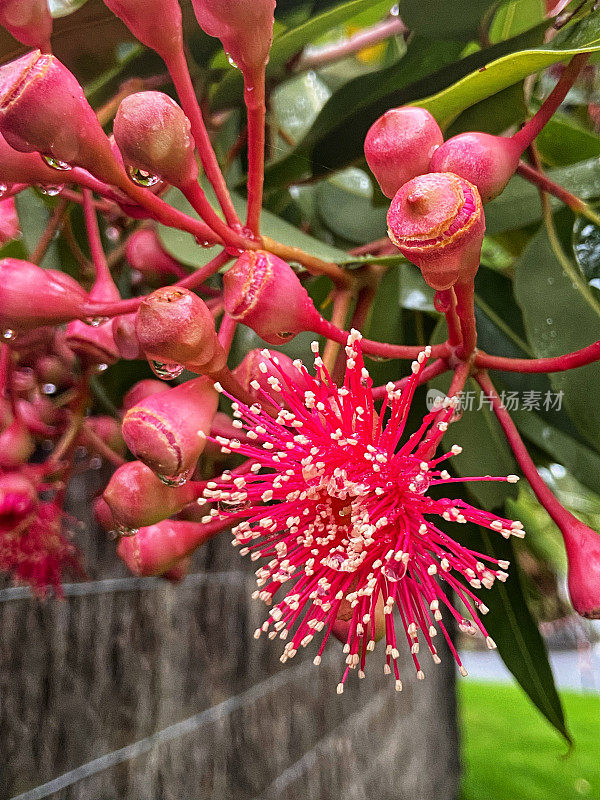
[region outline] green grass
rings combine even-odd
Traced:
[[[462,800],[578,800],[585,798],[600,800],[600,695],[561,692],[567,720],[575,745],[570,754],[566,744],[529,702],[521,691],[514,686],[461,681],[459,689],[462,729],[462,755],[464,771]]]

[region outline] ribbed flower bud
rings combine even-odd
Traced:
[[[371,126],[365,138],[364,149],[368,165],[378,182],[382,192],[391,199],[403,185],[414,177],[430,171],[430,160],[435,151],[443,142],[443,135],[436,121],[428,111],[417,107],[405,106],[388,110]]]
[[[181,10],[178,0],[104,0],[105,4],[115,15],[121,19],[137,39],[143,44],[159,53],[164,60],[168,61],[174,53],[183,48],[182,19]]]
[[[274,13],[276,4],[275,0],[192,0],[196,17],[201,28],[209,35],[220,39],[226,52],[230,58],[242,71],[246,77],[263,68],[268,61],[273,35]]]
[[[126,412],[123,423],[123,435],[130,450],[137,458],[145,463],[168,484],[177,485],[187,479],[196,465],[197,460],[205,445],[206,438],[218,406],[218,395],[210,381],[202,376],[165,391],[148,397]]]
[[[208,374],[222,369],[226,362],[226,355],[217,337],[213,317],[206,305],[199,297],[189,290],[175,286],[158,289],[143,300],[137,313],[136,322],[136,334],[141,347],[149,360],[156,363],[179,365],[199,374]]]
[[[149,467],[137,460],[119,467],[112,476],[102,496],[110,508],[115,525],[121,530],[134,530],[157,523],[178,512],[187,504],[197,499],[198,493],[193,484],[184,484],[178,487],[167,487]]]
[[[474,277],[479,265],[485,225],[485,220],[481,200],[476,187],[453,173],[431,173],[416,177],[403,186],[394,197],[388,213],[388,233],[391,240],[409,260],[420,268],[426,282],[435,290],[446,290],[459,281],[464,283]]]
[[[15,39],[28,47],[39,48],[44,50],[48,49],[53,26],[52,18],[48,6],[47,0],[0,0],[0,25],[7,29]]]
[[[227,313],[235,320],[248,326],[269,344],[279,345],[291,339],[302,331],[312,329],[318,316],[306,291],[289,265],[279,257],[265,251],[258,250],[244,252],[224,275],[224,302]]]
[[[62,323],[82,316],[87,298],[85,291],[68,275],[52,270],[45,270],[29,262],[16,259],[7,258],[0,260],[0,285],[2,289],[0,296],[0,329],[25,330],[44,325],[53,325]]]
[[[206,524],[174,520],[165,520],[155,525],[142,528],[133,536],[122,538],[116,552],[135,576],[150,576],[161,575],[173,568],[180,560],[190,554],[224,528],[223,520],[218,519]]]
[[[76,165],[89,170],[92,174],[110,179],[120,173],[112,155],[109,141],[77,80],[57,58],[36,50],[0,68],[0,131],[10,146],[22,152],[39,152],[60,171]]]
[[[198,167],[194,155],[195,144],[190,131],[190,123],[179,105],[163,92],[145,91],[127,96],[121,103],[114,121],[114,137],[128,171],[141,170],[149,175],[156,176],[173,185],[180,187],[196,181],[198,177]]]

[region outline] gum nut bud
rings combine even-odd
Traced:
[[[55,185],[57,181],[57,171],[49,166],[36,152],[21,152],[12,148],[1,134],[0,137],[0,181],[7,184],[16,183],[40,184]],[[0,97],[3,92],[0,84]]]
[[[53,26],[52,19],[48,5],[47,0],[0,0],[0,25],[10,32],[13,37],[28,47],[47,49],[49,44]]]
[[[187,483],[177,487],[167,487],[149,467],[138,460],[121,465],[112,476],[102,496],[109,507],[116,527],[131,530],[157,523],[178,512],[186,505],[196,500],[199,493],[193,484]]]
[[[22,152],[37,152],[66,166],[79,166],[110,182],[112,178],[120,179],[121,173],[112,155],[109,141],[76,78],[55,56],[35,50],[0,68],[0,131],[10,146]]]
[[[189,555],[223,529],[223,520],[218,520],[204,524],[177,520],[164,520],[154,525],[142,528],[133,536],[121,538],[116,552],[135,576],[150,576],[161,575],[172,568],[183,558]]]
[[[41,384],[52,384],[58,388],[63,388],[73,384],[73,373],[69,366],[62,359],[55,355],[45,355],[36,360],[35,367],[35,373],[38,379]]]
[[[179,478],[185,479],[195,467],[197,460],[205,445],[206,438],[218,406],[218,395],[209,379],[201,377],[186,382],[164,392],[148,397],[126,412],[123,423],[123,434],[130,451],[161,477],[175,481]]]
[[[17,472],[13,472],[0,475],[0,531],[9,530],[33,510],[39,501],[36,489],[32,482],[25,476]]]
[[[15,201],[13,197],[10,197],[0,200],[0,247],[8,242],[19,238],[21,234],[19,221],[17,213]]]
[[[99,496],[94,499],[92,506],[94,518],[99,525],[106,531],[113,531],[115,528],[115,523],[110,508],[102,496]]]
[[[487,203],[502,192],[517,169],[522,149],[510,139],[479,132],[466,132],[453,137],[440,146],[432,156],[430,167],[431,172],[453,172],[477,187],[483,203]]]
[[[474,278],[479,265],[485,225],[485,220],[481,200],[476,187],[453,173],[429,173],[412,179],[397,192],[392,202],[387,216],[389,237],[407,259],[420,268],[426,282],[437,291],[448,289],[458,281],[463,282]]]
[[[144,379],[135,384],[125,395],[123,399],[122,407],[125,412],[146,398],[161,392],[167,391],[170,388],[162,381],[151,379]]]
[[[166,62],[183,49],[182,18],[181,10],[178,0],[104,0],[105,4],[116,16],[120,18],[133,34],[141,43],[157,52]]]
[[[258,400],[262,397],[260,391],[251,385],[253,381],[257,381],[261,389],[276,398],[278,393],[274,391],[268,381],[270,377],[274,377],[281,381],[282,376],[301,391],[309,390],[310,386],[304,377],[304,373],[297,368],[291,358],[284,353],[255,349],[248,352],[241,363],[232,372],[242,387],[250,394]],[[268,351],[272,358],[266,357]]]
[[[185,557],[174,564],[167,572],[163,573],[160,577],[174,584],[182,582],[189,573],[192,565],[192,561],[191,557]]]
[[[129,169],[143,170],[151,175],[156,175],[174,186],[184,186],[196,181],[198,177],[198,167],[194,154],[195,144],[191,134],[190,122],[178,104],[167,95],[156,91],[145,91],[129,95],[121,103],[114,121],[113,133],[124,162]]]
[[[0,260],[0,285],[2,289],[0,296],[0,329],[27,330],[42,325],[55,325],[83,316],[87,295],[77,282],[65,274],[52,270],[45,270],[29,262],[7,258]]]
[[[213,317],[203,300],[189,290],[175,286],[159,288],[144,299],[141,303],[136,316],[136,332],[140,346],[149,359],[162,363],[171,363],[181,365],[193,372],[202,373],[218,371],[226,364],[226,355],[217,337]]]
[[[430,171],[430,160],[435,151],[443,142],[443,135],[436,121],[427,110],[418,107],[404,106],[389,110],[373,123],[365,138],[364,149],[367,162],[383,193],[391,199],[406,182],[417,176]]]
[[[264,340],[270,344],[277,345],[288,341],[302,331],[311,329],[318,315],[306,291],[290,266],[279,257],[265,251],[257,250],[244,252],[224,275],[224,302],[227,313],[235,320],[248,326]]]
[[[229,58],[246,75],[264,67],[268,60],[273,37],[274,13],[276,4],[275,0],[192,0],[197,20],[201,28],[209,35],[220,39]]]
[[[156,283],[172,277],[181,278],[185,276],[186,272],[181,265],[170,254],[165,251],[155,230],[147,228],[133,232],[126,243],[125,255],[130,266],[141,274],[145,280],[151,283]]]
[[[573,522],[567,526],[561,526],[567,552],[568,566],[568,588],[572,604],[576,612],[583,617],[591,619],[600,619],[600,534],[581,522],[573,518]]]
[[[113,324],[111,320],[96,326],[79,321],[72,322],[67,326],[66,337],[66,343],[85,365],[90,366],[96,364],[114,364],[119,360],[120,354],[113,335]]]
[[[339,609],[332,627],[332,633],[339,641],[346,644],[351,628],[351,624],[354,613],[354,609],[345,597],[340,604]],[[375,629],[373,632],[371,622],[363,623],[364,628],[367,636],[367,641],[372,639],[378,642],[385,634],[385,625],[384,604],[382,596],[380,592],[375,607]]]
[[[26,426],[20,417],[15,417],[11,423],[0,433],[0,468],[5,469],[14,469],[26,463],[32,455],[35,449],[35,444]]]
[[[92,431],[100,440],[118,454],[123,456],[126,451],[126,446],[122,436],[121,425],[119,421],[113,417],[106,415],[97,415],[86,418],[86,427]]]
[[[135,360],[141,358],[141,351],[135,328],[136,313],[121,315],[113,318],[112,323],[112,335],[118,351],[121,357],[126,360]]]

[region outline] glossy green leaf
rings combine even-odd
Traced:
[[[264,210],[261,216],[261,229],[264,234],[288,245],[298,247],[322,259],[339,263],[348,261],[349,257],[344,251],[329,245],[304,233],[281,218]],[[213,248],[201,248],[192,235],[175,229],[159,225],[159,235],[164,246],[172,255],[183,263],[196,268],[203,266],[215,256],[217,251]],[[171,205],[188,214],[197,218],[197,216],[185,198],[176,189],[171,189],[165,198]],[[231,195],[234,205],[241,216],[245,216],[245,201],[237,195]],[[215,199],[209,194],[210,200]]]
[[[587,129],[563,114],[557,113],[549,121],[536,139],[536,145],[540,155],[544,162],[552,166],[563,166],[600,156],[600,135]]]
[[[515,289],[516,297],[522,309],[529,341],[538,357],[555,356],[584,347],[597,340],[600,329],[600,303],[571,258],[567,258],[565,264],[561,265],[552,249],[545,229],[541,229],[527,246],[516,266]],[[600,415],[596,412],[600,405],[600,364],[596,363],[564,372],[551,374],[551,381],[556,391],[564,393],[564,405],[577,428],[596,449],[600,450]]]
[[[538,188],[519,176],[515,176],[501,195],[487,205],[485,211],[487,233],[494,234],[526,226],[539,221],[541,217],[541,206]],[[600,197],[600,163],[596,157],[567,166],[547,171],[548,177],[583,199],[588,200]],[[554,209],[560,208],[562,204],[558,199],[550,198]]]
[[[467,41],[471,38],[476,38],[482,23],[482,19],[496,4],[496,0],[471,0],[467,3],[462,4],[459,10],[454,3],[441,3],[436,0],[403,0],[400,4],[400,15],[410,30],[431,38],[455,38]]]
[[[537,708],[566,740],[571,742],[560,698],[557,692],[544,641],[527,605],[516,562],[512,540],[506,540],[484,529],[469,525],[460,541],[473,549],[498,559],[511,561],[511,565],[506,583],[496,581],[492,589],[485,593],[482,598],[491,611],[484,618],[485,626],[497,645],[500,656],[519,684]]]
[[[546,12],[545,0],[509,0],[498,9],[488,31],[488,37],[492,43],[502,41],[526,31],[544,20]]]
[[[302,51],[304,47],[335,27],[344,23],[366,10],[380,10],[383,17],[390,6],[387,2],[368,0],[351,0],[314,16],[302,24],[274,38],[267,69],[267,80],[273,80],[285,77],[287,65],[293,57]],[[230,69],[217,87],[212,97],[212,105],[215,110],[224,108],[241,103],[243,98],[243,79],[239,70]]]
[[[338,173],[330,179],[320,182],[316,190],[317,206],[322,223],[335,235],[355,244],[363,244],[385,236],[387,227],[386,219],[388,207],[375,207],[372,203],[373,189],[370,179],[364,171],[352,167]]]

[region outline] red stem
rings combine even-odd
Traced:
[[[477,381],[492,403],[492,407],[519,464],[530,485],[538,499],[556,523],[562,529],[567,525],[572,523],[579,524],[575,517],[563,507],[541,478],[534,463],[531,458],[510,415],[502,403],[487,372],[482,372],[475,375]]]
[[[511,138],[513,143],[519,147],[522,152],[532,143],[562,103],[589,57],[589,53],[581,53],[574,56],[564,70],[559,80],[536,114],[516,133]]]
[[[109,285],[116,290],[107,262],[102,243],[96,213],[93,202],[92,192],[88,189],[83,189],[83,209],[87,235],[92,261],[94,265],[96,274],[95,285]]]
[[[536,359],[520,359],[489,355],[480,351],[476,356],[475,362],[476,366],[484,368],[505,371],[529,373],[540,373],[564,371],[600,361],[600,340],[579,350],[559,356]]]
[[[226,251],[223,251],[204,266],[185,277],[177,282],[178,285],[191,290],[197,289],[203,284],[205,280],[213,275],[232,258]]]
[[[412,345],[395,345],[383,342],[379,342],[363,338],[361,344],[363,354],[391,359],[415,359],[423,351],[424,347]],[[317,317],[311,324],[310,330],[317,334],[322,335],[343,345],[347,343],[348,332],[340,329],[327,320],[317,315]],[[436,357],[446,357],[449,353],[449,347],[448,343],[432,346],[432,355]]]
[[[232,227],[240,222],[235,210],[208,134],[197,99],[183,50],[176,49],[172,56],[167,63],[167,67],[170,73],[184,111],[191,124],[192,133],[206,176],[213,187],[228,224]]]
[[[218,333],[218,340],[228,354],[229,353],[234,337],[237,326],[238,323],[234,320],[226,313],[224,313]]]
[[[254,234],[259,234],[263,192],[264,176],[265,124],[266,107],[265,102],[265,66],[249,77],[244,76],[245,83],[244,98],[247,110],[248,128],[248,175],[247,182],[248,192],[247,225]]]
[[[224,243],[232,247],[244,250],[248,248],[248,240],[230,228],[216,213],[210,204],[203,190],[195,180],[185,185],[179,187],[196,212],[202,217],[212,230],[222,239]],[[209,243],[214,240],[214,236],[210,236],[207,240]],[[259,246],[255,242],[254,246],[255,250]]]
[[[456,297],[456,312],[460,325],[462,336],[461,356],[464,358],[469,357],[475,348],[477,340],[476,322],[474,308],[474,282],[471,280],[463,283],[459,282],[455,284],[454,289]]]

